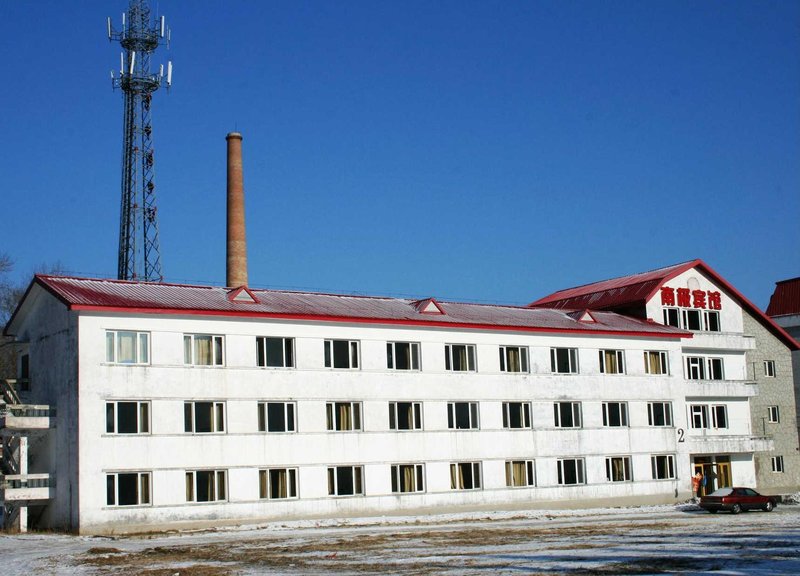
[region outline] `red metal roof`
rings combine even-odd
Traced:
[[[695,266],[702,261],[695,260],[646,272],[611,279],[584,285],[559,291],[533,302],[529,306],[572,310],[579,309],[601,309],[616,308],[628,305],[647,301],[665,281]]]
[[[773,317],[785,315],[791,315],[800,314],[800,277],[776,282],[775,292],[772,295],[766,312],[768,316]]]
[[[231,290],[227,288],[36,275],[29,292],[35,284],[48,291],[73,310],[126,312],[150,314],[180,314],[257,317],[323,321],[413,325],[520,331],[572,332],[672,338],[691,337],[691,333],[610,312],[592,312],[595,322],[582,322],[559,310],[512,306],[490,305],[435,301],[444,314],[420,313],[418,300],[269,290],[248,290],[257,300],[241,302],[229,297]],[[19,308],[6,328],[7,333],[14,333]]]
[[[529,306],[535,308],[549,308],[563,310],[589,309],[618,310],[634,304],[643,304],[649,300],[664,283],[690,269],[696,268],[706,275],[718,286],[723,289],[766,328],[793,350],[800,350],[800,344],[795,340],[769,317],[703,261],[694,260],[646,272],[611,279],[559,291],[533,302]],[[798,302],[797,295],[800,291],[800,285],[798,285],[794,302]],[[799,278],[784,282],[797,282]]]

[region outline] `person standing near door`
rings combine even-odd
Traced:
[[[704,480],[702,472],[698,470],[691,480],[692,486],[693,497],[695,501],[699,501],[701,486]]]

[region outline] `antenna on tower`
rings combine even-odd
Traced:
[[[168,44],[171,34],[164,17],[152,18],[147,0],[129,0],[128,10],[122,14],[122,27],[119,32],[114,29],[111,18],[107,18],[107,32],[109,40],[119,42],[124,50],[120,55],[120,73],[118,78],[111,72],[112,87],[121,89],[124,96],[124,116],[120,227],[118,261],[118,278],[128,280],[163,281],[158,234],[157,212],[154,177],[154,152],[152,140],[151,109],[152,93],[158,89],[164,80],[164,65],[156,75],[150,72],[150,56],[161,45]],[[172,65],[171,60],[167,65],[166,88],[171,87]]]

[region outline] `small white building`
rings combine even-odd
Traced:
[[[793,344],[763,314],[757,317],[730,287],[696,270],[687,269],[647,288],[642,317],[578,307],[566,310],[226,288],[36,276],[6,329],[19,345],[20,382],[4,386],[1,426],[6,473],[0,488],[10,519],[18,524],[88,533],[124,532],[305,517],[434,512],[452,508],[655,503],[687,499],[695,465],[712,465],[716,483],[757,484],[759,455],[774,453],[776,440],[754,424],[752,409],[762,384],[753,377],[747,355],[758,347],[748,328],[749,315],[786,349]],[[681,290],[686,284],[706,294],[706,308],[664,303],[665,286]],[[702,322],[722,329],[696,329],[692,319],[696,310]],[[670,322],[673,307],[685,322],[674,328]]]

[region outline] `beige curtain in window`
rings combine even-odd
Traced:
[[[456,464],[450,464],[451,485],[451,489],[457,489],[459,486],[458,478],[459,480],[459,473],[457,469],[458,468]]]
[[[606,373],[618,373],[619,371],[617,363],[617,356],[615,351],[607,350],[603,352],[604,356],[604,360],[605,370]]]
[[[328,468],[328,489],[329,495],[335,495],[335,468]]]
[[[612,481],[624,481],[625,477],[624,470],[624,460],[621,458],[612,459]]]
[[[337,406],[339,425],[337,430],[352,430],[352,423],[351,404],[340,404]]]
[[[459,361],[455,363],[458,365],[460,370],[468,370],[467,349],[466,345],[461,347],[454,350],[454,351],[457,356],[458,360]]]
[[[186,498],[187,502],[191,502],[195,500],[194,495],[194,474],[188,471],[185,476]]]
[[[140,504],[150,504],[150,478],[149,474],[140,474],[140,492],[138,500]]]
[[[225,499],[226,495],[226,481],[225,472],[220,471],[216,473],[217,482],[216,483],[216,491],[214,491],[212,486],[212,499]]]
[[[119,332],[117,335],[117,362],[122,363],[136,363],[136,334],[133,332]]]
[[[646,352],[648,367],[648,372],[651,374],[660,374],[662,370],[660,364],[660,354],[651,352]]]
[[[415,492],[415,485],[414,487],[415,480],[415,473],[414,466],[408,465],[410,466],[403,466],[403,487],[402,492]]]
[[[520,358],[519,349],[515,348],[506,348],[507,362],[507,372],[521,372],[520,362]]]
[[[267,487],[267,470],[259,470],[259,494],[260,498],[267,498],[268,494]]]
[[[513,469],[513,486],[525,486],[526,484],[525,480],[526,474],[526,463],[523,461],[515,461],[512,463]]]
[[[211,336],[195,336],[194,342],[195,346],[195,364],[202,365],[210,365],[212,361],[212,357]]]
[[[287,480],[287,476],[286,471],[282,470],[277,471],[273,471],[272,480],[274,485],[273,488],[273,492],[276,498],[288,498]]]

